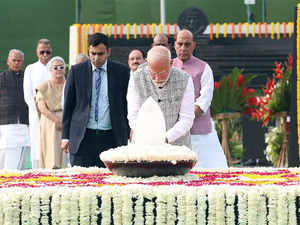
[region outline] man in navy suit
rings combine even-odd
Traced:
[[[67,77],[64,94],[63,126],[62,131],[62,142],[61,147],[63,151],[70,152],[70,161],[72,166],[79,166],[88,167],[93,166],[104,167],[103,162],[99,159],[99,154],[108,149],[127,144],[129,133],[129,127],[127,117],[127,107],[126,96],[129,78],[129,68],[122,64],[112,61],[108,58],[110,54],[110,50],[107,36],[101,33],[96,33],[90,36],[88,43],[89,60],[72,66]]]

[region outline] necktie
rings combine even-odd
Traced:
[[[100,92],[101,82],[101,74],[102,68],[97,68],[96,70],[97,74],[96,79],[96,94],[95,109],[95,121],[98,122],[98,104]]]

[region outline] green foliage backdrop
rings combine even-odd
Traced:
[[[0,71],[5,70],[8,51],[13,48],[18,48],[24,51],[25,55],[25,66],[30,63],[36,61],[35,50],[35,46],[38,39],[43,38],[47,38],[52,41],[54,49],[54,55],[59,55],[63,57],[68,61],[69,38],[69,28],[75,21],[75,4],[76,0],[0,0],[0,24],[1,28],[0,37]],[[160,0],[81,0],[82,4],[82,10],[81,23],[154,23],[159,23],[160,19]],[[209,21],[214,23],[219,22],[246,22],[247,18],[246,14],[247,10],[243,0],[166,0],[166,21],[169,23],[176,23],[178,17],[183,9],[190,7],[199,7],[207,14]],[[294,16],[294,8],[298,1],[296,0],[266,0],[267,4],[267,17],[268,21],[277,22],[292,21]],[[262,0],[256,0],[256,4],[252,9],[256,21],[262,21]]]

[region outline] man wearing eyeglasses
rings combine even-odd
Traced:
[[[137,116],[140,108],[147,98],[151,96],[159,105],[165,117],[167,131],[165,139],[167,143],[178,145],[184,145],[191,148],[190,135],[190,129],[193,123],[194,115],[194,107],[193,103],[194,97],[194,88],[192,79],[187,73],[171,66],[171,54],[168,48],[161,46],[155,46],[147,52],[147,63],[141,66],[131,75],[129,83],[127,96],[128,106],[128,118],[131,131],[131,136],[133,136]],[[153,118],[153,122],[155,123],[155,118]]]
[[[47,39],[40,39],[37,44],[36,50],[37,58],[38,56],[38,61],[34,63],[27,66],[25,70],[24,77],[24,86],[23,84],[24,96],[25,102],[27,103],[29,110],[29,122],[30,132],[31,150],[31,154],[32,168],[39,168],[40,141],[40,124],[36,107],[35,100],[35,90],[37,86],[46,81],[50,79],[50,73],[48,65],[47,65],[51,57],[52,53],[52,49],[50,41]]]
[[[187,72],[193,79],[195,90],[195,101],[194,105],[195,117],[194,123],[191,132],[192,150],[196,152],[198,156],[198,161],[196,165],[197,167],[208,168],[226,168],[227,166],[226,159],[218,138],[210,113],[210,105],[213,97],[214,81],[212,71],[208,63],[193,56],[193,52],[196,46],[196,44],[193,39],[193,34],[188,30],[184,29],[179,32],[176,39],[175,46],[177,58],[173,59],[173,66],[174,66]]]
[[[129,135],[129,129],[127,117],[127,107],[126,96],[129,78],[129,67],[109,59],[110,51],[108,37],[101,33],[95,33],[89,37],[88,46],[89,60],[72,66],[67,77],[64,94],[64,101],[63,120],[61,149],[66,152],[70,152],[70,161],[72,166],[92,167],[90,166],[105,167],[104,163],[98,158],[100,153],[111,148],[127,144]]]

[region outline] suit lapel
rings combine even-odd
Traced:
[[[107,63],[107,74],[108,90],[108,96],[110,106],[112,101],[113,101],[113,94],[114,92],[113,87],[114,79],[113,72],[114,74],[113,69],[113,65],[112,67],[111,62],[108,58]]]
[[[90,102],[91,102],[92,88],[93,79],[92,66],[90,61],[88,59],[88,64],[86,68],[87,69],[86,74],[87,74],[86,81],[87,81],[86,83],[86,87],[87,95],[88,99],[86,99]]]

